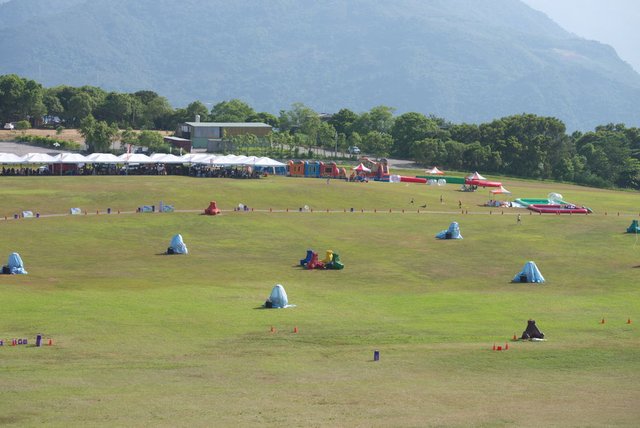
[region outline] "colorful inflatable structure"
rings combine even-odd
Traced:
[[[215,201],[211,201],[208,207],[204,210],[204,214],[207,215],[216,215],[221,214],[221,210],[217,207],[217,205]]]
[[[9,256],[7,265],[3,266],[1,270],[2,274],[28,274],[24,267],[23,261],[18,253],[13,253]]]
[[[438,233],[435,237],[438,239],[463,239],[462,234],[461,236],[459,226],[457,222],[452,222],[447,230],[444,230]]]
[[[638,222],[638,220],[632,220],[632,221],[631,225],[627,228],[627,233],[636,233],[636,234],[640,233],[640,226]]]
[[[588,214],[592,212],[592,210],[586,207],[579,207],[573,204],[564,201],[562,195],[555,193],[550,193],[546,199],[524,198],[519,198],[514,201],[532,211],[543,214]]]
[[[513,278],[512,282],[527,283],[544,283],[545,280],[534,261],[528,261],[524,266],[522,270]]]
[[[361,157],[359,160],[361,164],[370,170],[370,172],[366,173],[368,178],[373,179],[377,181],[389,181],[389,170],[388,163],[387,159],[381,159],[378,161],[374,161],[366,157]]]
[[[319,260],[319,257],[317,253],[310,249],[308,249],[305,259],[300,260],[300,266],[301,266],[307,269],[319,269],[340,270],[344,268],[344,264],[340,260],[339,255],[331,250],[327,250],[324,260]]]
[[[465,185],[469,186],[484,187],[502,187],[502,183],[500,182],[489,181],[481,175],[477,171],[470,175],[465,178]]]
[[[324,178],[340,178],[344,179],[347,176],[345,168],[338,168],[336,162],[305,161],[296,160],[289,160],[287,167],[287,174],[292,177]]]

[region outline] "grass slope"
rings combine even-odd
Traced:
[[[87,210],[90,215],[1,221],[0,257],[19,251],[30,275],[0,277],[0,337],[34,337],[39,331],[55,339],[54,347],[0,347],[0,423],[8,425],[89,426],[252,426],[503,426],[635,426],[639,420],[640,336],[635,323],[625,324],[628,317],[640,323],[639,254],[636,237],[623,233],[637,209],[637,194],[589,189],[548,183],[511,181],[505,184],[518,197],[537,197],[558,190],[567,200],[592,207],[597,213],[589,216],[541,216],[479,207],[489,192],[461,193],[453,187],[376,183],[360,184],[274,177],[263,180],[202,180],[179,177],[0,177],[3,215],[29,209],[45,214],[65,213],[73,205]],[[337,251],[347,267],[342,271],[304,271],[295,266],[308,248]],[[502,344],[525,328],[527,318],[535,318],[549,340],[542,343],[511,343],[509,352],[491,352],[492,343]],[[513,284],[509,282],[527,260],[535,260],[548,281],[545,285]],[[162,200],[184,213],[92,215],[109,207],[126,211]],[[276,282],[284,285],[295,308],[284,310],[258,310]],[[187,211],[203,209],[211,199],[228,211],[239,202],[263,211],[226,213],[215,218]],[[190,251],[189,256],[161,256],[173,234],[181,232]],[[433,236],[454,220],[460,222],[463,241],[436,241]],[[381,350],[381,362],[371,362],[373,349]],[[315,212],[293,212],[308,204]],[[524,214],[522,224],[516,224],[514,213]],[[459,213],[458,199],[469,214]]]

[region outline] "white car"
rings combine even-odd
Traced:
[[[11,130],[15,129],[15,125],[12,123],[5,123],[4,128],[6,130]]]
[[[349,147],[348,150],[350,154],[356,154],[356,155],[361,153],[360,149],[356,146],[351,146],[353,147]]]

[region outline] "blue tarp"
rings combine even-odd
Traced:
[[[534,261],[530,261],[525,264],[522,271],[517,274],[512,281],[513,282],[541,283],[545,282],[544,278],[540,272],[537,266]]]
[[[441,239],[463,239],[462,234],[461,236],[459,226],[457,222],[452,222],[447,230],[444,230],[440,232],[436,235],[436,238]]]
[[[169,249],[173,251],[174,254],[188,254],[188,250],[185,244],[181,235],[177,233],[172,239],[170,244]]]
[[[24,267],[23,261],[18,253],[13,253],[9,256],[7,265],[10,274],[28,274]]]
[[[285,308],[289,306],[288,302],[288,298],[286,292],[284,288],[281,284],[276,284],[273,288],[269,297],[267,301],[271,303],[271,308]]]

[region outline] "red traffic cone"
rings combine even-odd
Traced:
[[[48,339],[48,346],[52,346],[53,344],[53,343],[52,339]]]
[[[293,333],[298,333],[298,329],[299,328],[295,327],[294,326]]]
[[[505,347],[504,348],[505,350],[509,350],[509,346],[508,343],[505,343]]]
[[[494,342],[492,350],[495,351],[496,350],[496,346]]]

